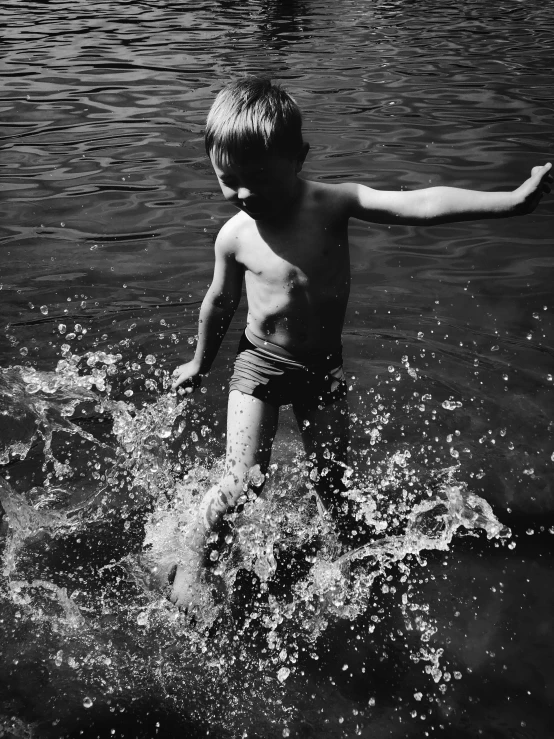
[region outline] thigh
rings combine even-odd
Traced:
[[[242,486],[250,469],[258,464],[261,472],[265,474],[269,465],[271,450],[277,427],[278,417],[278,407],[252,396],[243,393],[237,390],[232,390],[229,395],[227,425],[226,474],[232,476],[236,482]]]

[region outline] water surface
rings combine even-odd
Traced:
[[[1,231],[0,432],[3,569],[0,584],[4,638],[0,678],[0,733],[10,737],[201,737],[472,737],[549,738],[554,694],[552,611],[553,306],[552,197],[527,217],[422,228],[351,224],[353,287],[343,340],[352,414],[352,494],[375,531],[376,545],[344,581],[333,539],[316,515],[291,414],[284,410],[266,496],[236,523],[241,536],[223,575],[237,587],[222,604],[206,603],[206,622],[193,628],[174,612],[151,578],[151,569],[174,558],[189,508],[217,473],[224,442],[226,384],[246,312],[243,302],[204,389],[193,401],[178,405],[167,396],[167,372],[192,353],[198,308],[211,277],[214,237],[233,209],[223,201],[203,149],[203,124],[211,101],[224,82],[244,73],[266,73],[286,84],[304,111],[306,139],[312,144],[305,175],[324,182],[356,181],[388,190],[442,184],[479,189],[512,189],[527,177],[532,166],[552,159],[554,9],[544,2],[269,1],[2,3],[4,43],[1,65]]]

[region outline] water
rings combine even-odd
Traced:
[[[542,2],[340,2],[201,2],[193,3],[3,3],[2,16],[7,28],[2,65],[2,182],[0,382],[1,548],[0,735],[8,737],[415,737],[551,737],[552,672],[552,381],[552,198],[527,218],[422,228],[351,225],[353,285],[344,338],[353,430],[351,468],[344,472],[361,521],[374,532],[373,543],[341,556],[334,529],[317,511],[290,411],[283,412],[266,492],[236,519],[237,541],[213,573],[216,595],[206,589],[204,609],[194,625],[179,616],[164,596],[164,575],[181,551],[182,528],[200,495],[219,473],[224,445],[226,383],[246,312],[242,304],[204,389],[186,402],[167,395],[168,373],[192,351],[198,307],[211,276],[214,236],[232,211],[222,200],[202,148],[203,121],[213,96],[227,78],[246,72],[265,72],[285,82],[301,104],[311,150],[305,173],[316,180],[355,181],[390,189],[441,184],[487,189],[516,187],[534,165],[551,159],[553,6]]]

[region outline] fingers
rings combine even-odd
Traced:
[[[551,163],[547,163],[541,167],[536,167],[537,174],[540,178],[540,195],[550,193],[551,189],[552,177],[550,171],[552,167]]]
[[[553,165],[549,162],[544,165],[536,166],[532,168],[530,178],[522,185],[525,194],[526,207],[525,212],[532,212],[537,206],[544,195],[551,192],[552,177],[550,173]]]
[[[551,166],[549,166],[547,170],[544,173],[542,177],[542,184],[544,185],[548,185],[552,183],[552,176],[550,172],[551,170]]]
[[[177,378],[172,384],[171,389],[176,390],[180,389],[186,393],[189,394],[193,392],[194,388],[192,383],[188,377],[181,378]],[[191,383],[184,387],[180,387],[187,382]]]
[[[188,372],[180,372],[180,368],[177,368],[173,373],[174,380],[171,387],[172,390],[176,390],[186,382],[187,386],[181,389],[186,393],[191,393],[201,384],[202,378],[200,375],[192,375]]]
[[[543,177],[547,176],[548,179],[551,180],[551,176],[547,174],[552,169],[552,164],[549,162],[544,165],[534,166],[531,171],[531,176],[534,177],[536,176]]]

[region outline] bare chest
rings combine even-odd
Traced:
[[[309,233],[303,229],[276,234],[261,233],[255,229],[246,243],[240,247],[240,260],[244,265],[248,280],[276,287],[307,289],[311,286],[322,285],[335,282],[343,278],[345,272],[349,272],[349,266],[347,234],[333,233],[323,228],[312,228]]]

